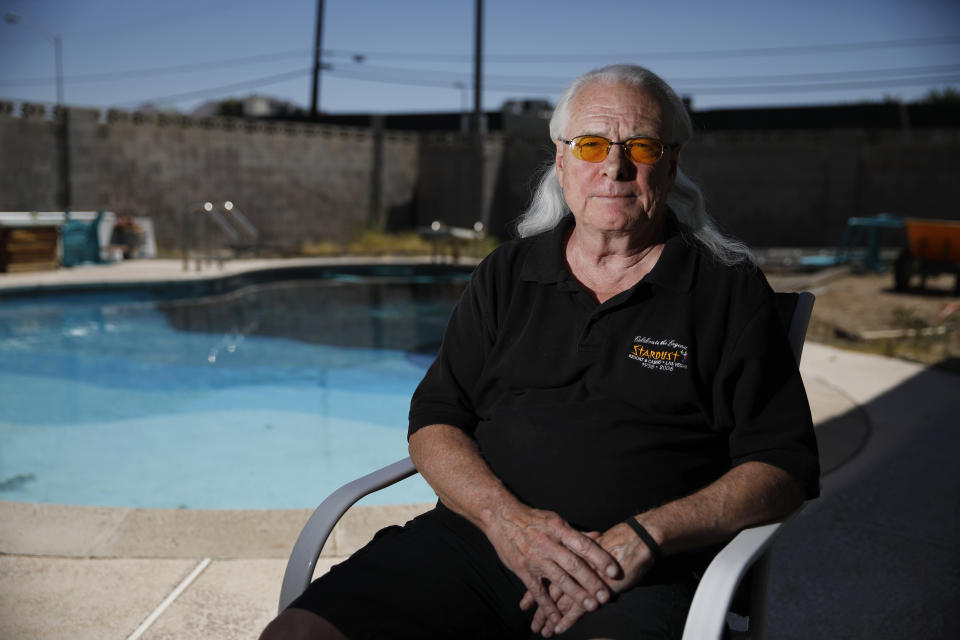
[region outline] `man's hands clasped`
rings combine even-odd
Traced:
[[[595,610],[610,599],[612,593],[622,591],[640,579],[653,563],[647,547],[627,525],[619,524],[604,532],[579,532],[555,513],[522,506],[494,517],[486,528],[486,533],[503,563],[518,576],[527,588],[519,606],[526,611],[535,606],[532,630],[546,638],[567,631],[582,614]]]

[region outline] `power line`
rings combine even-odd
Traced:
[[[792,74],[723,76],[670,78],[671,84],[694,83],[793,82],[836,79],[910,75],[938,73],[960,70],[960,63],[926,66]],[[204,71],[209,69],[242,66],[247,64],[300,56],[309,53],[307,49],[201,63],[92,74],[81,74],[64,78],[65,82],[71,84],[117,80]],[[352,73],[341,67],[336,67],[336,75],[357,79],[384,80],[388,77],[397,80],[407,79],[412,82],[437,86],[466,82],[467,78],[465,73],[377,66],[358,64],[350,68],[360,73]],[[499,74],[486,74],[485,79],[490,82],[503,84],[516,83],[544,85],[552,87],[566,84],[569,78],[556,76],[518,76]],[[13,86],[29,86],[51,83],[51,78],[37,79],[0,80],[0,85]],[[431,74],[431,79],[422,78],[424,74]]]
[[[893,90],[900,87],[917,86],[939,86],[960,83],[960,73],[893,79],[795,84],[730,85],[712,86],[689,86],[676,83],[670,83],[676,92],[683,95],[729,95],[745,93],[762,94],[801,93],[805,92],[846,90],[880,88]],[[488,85],[491,91],[506,92],[531,91],[545,93],[561,93],[566,87],[562,85],[536,87],[523,84],[492,84]]]
[[[640,52],[596,54],[486,54],[485,59],[490,62],[530,63],[535,62],[576,62],[619,59],[668,59],[673,58],[770,56],[869,50],[874,49],[931,46],[960,43],[960,36],[943,36],[937,37],[813,45],[766,48],[723,49],[671,52]],[[70,83],[103,81],[126,78],[200,71],[310,55],[313,51],[307,48],[211,61],[168,66],[74,75],[65,80]],[[325,50],[324,57],[329,59],[348,58],[358,63],[366,59],[387,58],[393,61],[472,62],[472,56],[465,54],[382,52],[366,52],[339,50]],[[0,84],[8,86],[25,86],[52,82],[51,78],[15,78],[0,80]]]
[[[671,84],[679,93],[689,94],[784,93],[869,88],[894,88],[906,86],[951,84],[960,81],[960,73],[943,73],[930,75],[929,71],[943,71],[960,70],[960,65],[939,65],[941,66],[883,70],[870,70],[863,72],[835,72],[819,74],[799,74],[796,78],[789,76],[735,76],[727,78],[710,78],[672,79]],[[461,89],[464,85],[464,80],[453,81],[434,78],[410,76],[404,77],[390,73],[364,72],[356,73],[354,69],[341,69],[334,67],[327,74],[347,79],[403,85]],[[488,75],[486,85],[489,90],[500,92],[524,92],[561,93],[567,86],[566,81],[553,84],[546,82],[537,84],[528,82],[492,81]],[[816,82],[808,82],[819,78],[824,80],[875,76],[889,71],[894,77],[881,78],[869,80],[851,80]],[[733,84],[737,82],[770,82],[779,80],[779,84]],[[702,82],[720,82],[721,85],[705,86],[689,85]],[[897,77],[907,73],[926,73],[916,77]],[[725,80],[731,83],[724,85]]]
[[[491,54],[483,56],[488,62],[509,63],[522,63],[583,62],[615,59],[632,60],[677,59],[707,57],[711,58],[726,57],[784,56],[861,51],[891,48],[908,48],[960,44],[960,36],[940,36],[935,37],[825,44],[776,47],[698,50],[686,51],[637,51],[621,53],[559,54]],[[342,50],[325,51],[331,58],[342,57],[386,58],[392,60],[451,62],[465,62],[473,59],[467,54],[450,54],[391,52],[365,52]]]
[[[960,65],[956,64],[926,66],[792,74],[668,78],[679,92],[696,94],[769,93],[907,86],[929,83],[953,83]],[[327,51],[330,58],[349,56],[354,65],[345,68],[338,64],[329,67],[328,74],[345,79],[403,85],[463,89],[469,78],[465,72],[447,71],[369,65],[362,62],[369,57],[390,56],[394,59],[404,58],[403,54],[367,53]],[[298,49],[213,61],[69,76],[68,83],[102,82],[132,78],[196,72],[306,56],[311,50]],[[691,52],[666,52],[652,55],[678,56],[756,53],[771,55],[775,53],[850,50],[902,46],[928,46],[960,42],[960,36],[758,49],[722,50]],[[559,93],[567,86],[570,78],[551,76],[518,76],[503,74],[486,74],[485,80],[490,90],[500,92],[532,92]],[[139,102],[159,101],[172,102],[220,94],[234,90],[264,86],[303,75],[310,70],[295,70],[211,88],[144,100]],[[26,79],[0,80],[0,85],[15,86],[49,83],[50,79]],[[407,58],[427,56],[434,60],[442,54],[407,54]],[[530,61],[529,57],[509,56],[513,61]],[[543,56],[553,62],[565,56]],[[487,56],[504,59],[508,56]]]
[[[670,84],[695,83],[719,83],[772,82],[776,83],[810,81],[821,81],[835,79],[897,76],[942,73],[960,71],[960,64],[945,64],[914,67],[904,67],[811,73],[763,75],[750,75],[695,77],[669,77]],[[366,65],[345,68],[338,66],[331,67],[332,72],[357,78],[408,80],[418,82],[445,83],[450,84],[467,81],[467,75],[463,73]],[[494,83],[557,86],[565,87],[569,81],[569,77],[551,76],[521,76],[498,74],[485,74],[485,80]]]
[[[858,89],[883,88],[891,89],[899,87],[912,86],[934,86],[960,82],[960,73],[943,75],[901,79],[893,81],[877,80],[780,85],[701,87],[682,88],[681,92],[695,95],[714,94],[712,95],[755,93],[763,94],[845,90]]]
[[[960,82],[960,73],[956,73],[895,80],[879,80],[769,85],[742,85],[689,87],[675,83],[674,87],[679,93],[693,95],[771,94],[877,88],[892,89],[903,86],[937,86]],[[214,96],[235,90],[261,87],[310,74],[313,68],[305,68],[299,70],[201,90],[120,103],[113,106],[137,106],[150,103],[168,103]],[[356,75],[347,71],[329,70],[330,74],[352,80],[393,84],[462,90],[466,84],[426,79],[399,79],[387,76],[378,77],[371,74]],[[548,94],[561,92],[566,89],[566,85],[543,86],[533,87],[528,84],[488,83],[486,89],[499,93],[514,93],[519,92]]]
[[[820,73],[741,76],[669,78],[671,85],[680,93],[689,94],[788,93],[867,88],[894,88],[905,86],[952,84],[960,80],[960,63],[919,67],[908,67]],[[467,75],[458,73],[374,66],[357,64],[351,67],[332,66],[326,71],[329,75],[349,80],[461,90],[467,85]],[[118,106],[133,105],[154,102],[175,102],[217,95],[233,91],[260,87],[307,75],[311,72],[310,67],[205,89],[134,101],[123,102]],[[495,92],[559,93],[566,89],[568,78],[542,76],[515,76],[492,74],[486,77],[488,89]],[[263,59],[268,56],[287,56],[290,52],[247,57],[243,60]],[[193,69],[193,65],[162,68],[166,71],[188,68]],[[228,60],[202,64],[227,64]]]
[[[915,67],[904,67],[842,71],[788,74],[762,75],[750,75],[715,77],[670,78],[673,83],[702,83],[719,82],[723,83],[744,82],[795,82],[851,78],[856,79],[870,77],[896,76],[941,73],[960,71],[960,64],[944,64]]]
[[[303,57],[309,54],[309,50],[304,49],[249,56],[198,63],[192,63],[142,69],[132,69],[109,72],[73,75],[65,78],[65,82],[73,84],[91,82],[99,82],[124,79],[197,72],[220,68],[227,68],[257,63],[297,57]],[[51,78],[22,78],[18,79],[0,79],[0,85],[13,86],[29,86],[46,84],[52,82]]]
[[[326,71],[327,75],[353,80],[391,84],[444,88],[460,88],[467,85],[466,76],[458,76],[457,80],[434,79],[423,77],[412,77],[402,78],[394,74],[383,74],[364,72],[356,73],[357,69],[342,69],[335,66]]]
[[[257,79],[194,91],[134,101],[126,101],[115,106],[125,106],[130,105],[135,106],[146,103],[157,103],[178,102],[186,100],[214,96],[227,92],[264,86],[307,75],[313,71],[311,67],[294,71],[262,77]]]

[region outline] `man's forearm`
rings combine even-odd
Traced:
[[[636,516],[666,554],[677,553],[710,545],[728,540],[743,528],[784,516],[796,509],[803,501],[803,491],[799,484],[785,471],[763,462],[747,462],[732,469],[707,487],[689,496],[665,504]]]
[[[485,529],[493,515],[506,507],[518,506],[519,502],[493,473],[482,457],[473,439],[459,429],[450,425],[437,424],[428,426],[414,432],[409,441],[409,452],[414,465],[447,507],[469,520],[480,529]]]

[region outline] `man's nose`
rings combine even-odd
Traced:
[[[626,147],[623,143],[612,143],[609,149],[606,157],[603,161],[603,172],[612,179],[617,180],[631,179],[635,175],[636,169],[634,163],[628,154]]]

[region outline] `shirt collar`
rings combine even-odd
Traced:
[[[673,213],[669,211],[668,236],[663,251],[655,266],[640,282],[679,292],[689,291],[692,286],[699,253],[690,243],[688,239],[692,234],[689,229],[677,221]],[[568,232],[574,223],[574,216],[567,214],[557,226],[550,230],[531,238],[532,245],[525,259],[520,275],[522,280],[550,284],[564,282],[571,279],[564,262],[564,243]]]
[[[565,239],[574,222],[573,215],[567,214],[554,228],[532,238],[532,245],[525,259],[520,275],[522,280],[537,282],[543,284],[551,284],[565,281],[569,276],[565,265],[564,250]]]
[[[659,286],[663,288],[682,293],[690,290],[693,284],[699,253],[692,244],[692,233],[690,229],[678,221],[671,211],[668,236],[660,257],[654,267],[644,278],[641,282]]]

